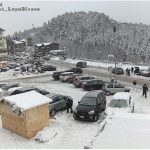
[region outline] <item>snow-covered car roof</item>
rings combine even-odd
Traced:
[[[24,111],[25,110],[27,110],[41,105],[51,102],[51,101],[52,100],[47,97],[35,91],[28,91],[30,92],[26,92],[24,93],[11,96],[9,96],[5,97],[5,100],[6,102],[16,106],[17,107]]]
[[[129,98],[130,96],[131,98],[131,94],[127,92],[117,92],[112,98],[113,100],[118,99],[128,100]]]
[[[65,73],[61,73],[61,75],[65,75],[74,74],[74,72],[63,72]]]

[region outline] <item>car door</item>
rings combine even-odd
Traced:
[[[124,86],[120,84],[114,84],[114,89],[115,93],[119,92],[123,92],[124,90]]]
[[[64,109],[66,106],[66,100],[64,96],[60,95],[58,97],[59,101],[58,105],[57,105],[59,110]]]
[[[103,81],[101,80],[97,80],[97,86],[96,84],[97,90],[101,90],[103,85]]]
[[[133,102],[131,98],[131,95],[129,98],[129,108],[130,112],[134,111],[134,107],[133,109],[134,105],[133,107]]]
[[[107,86],[106,91],[111,92],[109,93],[114,94],[114,84],[112,83],[109,84],[105,86]]]
[[[103,108],[103,95],[99,94],[97,98],[97,111],[98,113],[102,112]]]

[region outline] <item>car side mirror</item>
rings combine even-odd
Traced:
[[[80,101],[78,101],[78,104],[80,104]]]

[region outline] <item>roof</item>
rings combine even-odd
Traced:
[[[24,42],[14,40],[12,41],[16,44],[22,44]]]
[[[89,97],[95,97],[100,93],[105,93],[102,91],[98,90],[95,90],[91,91],[84,95],[84,96]]]
[[[25,39],[23,39],[19,41],[23,42],[26,42],[28,40]]]
[[[52,42],[50,43],[43,43],[35,44],[35,46],[39,47],[43,45],[46,46],[53,44],[53,43],[57,44],[59,43]]]
[[[128,98],[132,95],[130,93],[126,92],[117,92],[113,97],[112,99],[125,99],[123,100],[130,99]]]
[[[26,92],[24,93],[11,96],[9,96],[5,97],[5,101],[11,104],[13,104],[19,108],[24,111],[25,110],[26,110],[42,105],[50,102],[52,100],[47,97],[35,91],[29,91],[31,92]]]
[[[50,53],[54,53],[63,52],[67,52],[67,50],[51,50]]]
[[[65,72],[61,73],[61,75],[63,75],[74,74],[74,72]]]

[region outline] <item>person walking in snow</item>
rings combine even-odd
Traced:
[[[143,86],[143,97],[144,95],[146,99],[147,95],[148,88],[146,84],[146,82]]]

